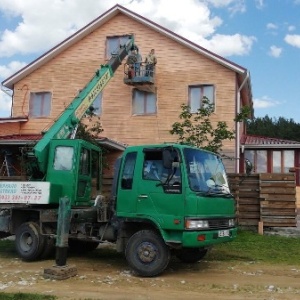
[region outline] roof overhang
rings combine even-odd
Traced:
[[[39,141],[42,137],[42,135],[7,135],[9,136],[4,136],[0,137],[0,145],[11,146],[13,145],[18,146],[22,146],[30,144],[33,144]],[[107,149],[112,150],[116,150],[123,151],[126,149],[127,145],[116,141],[105,137],[101,137],[101,138],[95,140],[99,143],[99,145]]]
[[[246,150],[257,150],[274,149],[272,150],[281,149],[300,149],[300,144],[272,144],[268,145],[241,145],[240,148]]]
[[[26,122],[28,121],[28,117],[10,117],[8,118],[0,118],[0,123],[13,123]]]

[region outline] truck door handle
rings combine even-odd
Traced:
[[[146,195],[139,195],[138,197],[143,199],[147,199],[149,197]]]

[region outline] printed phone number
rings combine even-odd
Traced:
[[[42,197],[40,196],[28,196],[12,195],[0,195],[0,202],[1,200],[8,201],[13,201],[11,202],[18,201],[37,201],[41,200]]]

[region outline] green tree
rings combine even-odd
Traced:
[[[295,141],[300,141],[300,124],[295,122],[293,119],[286,119],[282,117],[276,118],[272,118],[267,115],[265,117],[257,118],[252,120],[248,120],[247,125],[247,133],[249,134],[269,137]]]
[[[173,123],[170,133],[178,136],[178,143],[187,144],[202,148],[216,153],[221,152],[224,140],[231,140],[235,138],[235,131],[229,129],[227,123],[223,121],[218,121],[215,129],[210,121],[210,117],[214,110],[214,104],[211,103],[207,97],[203,97],[201,106],[196,113],[191,113],[188,105],[184,104],[180,105],[182,110],[179,116],[180,121]],[[249,114],[249,108],[244,107],[239,115],[236,116],[235,121],[240,122],[246,119]]]
[[[76,138],[85,140],[90,142],[98,146],[99,146],[97,139],[99,139],[99,135],[103,132],[103,129],[99,117],[95,117],[97,116],[91,112],[90,112],[86,114],[86,115],[81,121],[78,126],[76,134]],[[88,125],[90,122],[91,126]]]

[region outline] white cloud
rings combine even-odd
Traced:
[[[0,117],[9,117],[11,114],[11,103],[12,105],[11,91],[6,88],[2,86],[1,85],[0,96]],[[0,65],[0,78],[7,78],[26,65],[26,63],[17,61],[13,61],[8,64],[9,65],[3,66]]]
[[[11,113],[11,106],[12,102],[11,97],[1,90],[0,91],[0,108],[1,106],[0,113],[0,118],[6,117],[10,117]]]
[[[11,30],[6,29],[1,35],[0,46],[0,57],[8,57],[17,54],[39,53],[51,47],[67,37],[85,25],[93,19],[109,8],[111,4],[107,6],[107,1],[93,1],[93,6],[89,0],[84,2],[80,1],[67,0],[63,1],[28,0],[25,2],[22,0],[1,0],[0,5],[0,10],[7,15],[21,16],[21,21],[16,27]]]
[[[28,63],[17,61],[12,61],[7,65],[0,65],[0,78],[7,78],[26,65]]]
[[[265,5],[264,2],[264,0],[255,0],[255,2],[256,8],[261,9],[263,9]]]
[[[246,36],[238,34],[232,35],[225,35],[215,34],[211,40],[203,40],[199,43],[204,47],[223,56],[240,55],[240,56],[249,54],[251,50],[253,44],[256,40],[256,38],[252,36]]]
[[[246,7],[245,0],[221,0],[223,1],[217,0],[207,0],[203,2],[205,2],[215,7],[220,8],[228,8],[228,11],[232,13],[231,14],[239,13],[243,13],[246,11]]]
[[[273,23],[269,23],[266,25],[267,29],[271,30],[275,30],[279,28],[278,27],[276,24]]]
[[[290,25],[289,27],[288,25],[288,31],[291,31],[289,32],[296,30],[296,27],[294,25]],[[300,1],[300,0],[299,0],[299,1]]]
[[[254,109],[263,109],[272,107],[277,106],[281,104],[279,101],[274,100],[267,96],[262,96],[264,97],[258,98],[253,99]]]
[[[282,52],[282,48],[280,48],[274,45],[273,44],[270,48],[269,53],[269,55],[276,58],[280,57]]]
[[[292,46],[299,48],[300,48],[300,35],[286,35],[284,39],[286,43],[287,43]]]

